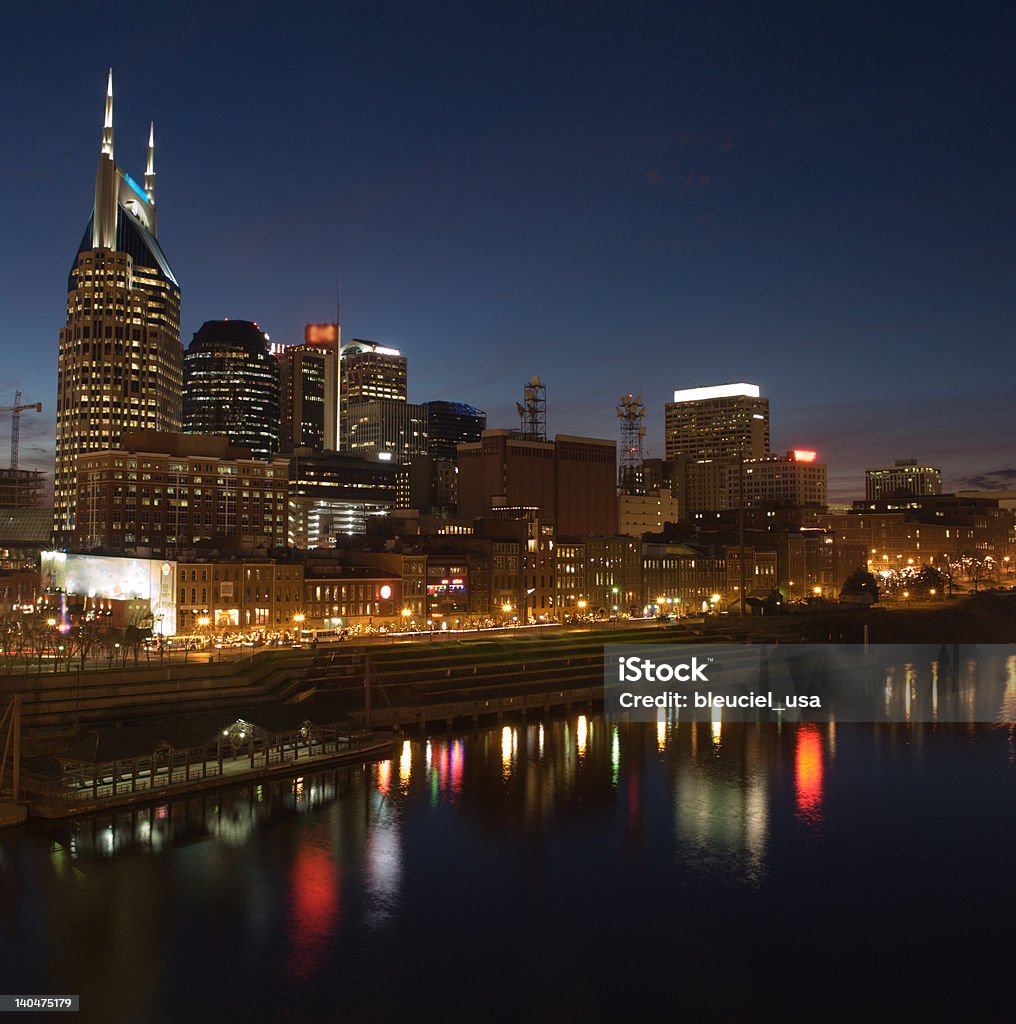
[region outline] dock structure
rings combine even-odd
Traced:
[[[392,735],[359,736],[350,731],[350,718],[331,701],[312,698],[298,703],[260,706],[228,713],[177,717],[157,724],[95,728],[83,734],[62,753],[48,760],[48,770],[24,771],[21,784],[35,816],[62,817],[104,807],[125,805],[170,795],[290,773],[304,762],[313,767],[349,759],[365,759],[391,748]]]

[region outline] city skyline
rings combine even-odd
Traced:
[[[342,277],[344,334],[398,347],[414,362],[413,400],[463,400],[487,411],[490,427],[513,426],[516,393],[533,372],[548,382],[551,431],[615,438],[617,394],[640,391],[648,407],[647,455],[663,454],[663,404],[675,388],[740,380],[757,381],[773,405],[773,448],[814,447],[830,468],[830,498],[861,497],[864,468],[910,457],[942,466],[944,488],[1016,477],[1006,436],[1012,267],[1003,247],[1012,227],[1012,144],[991,132],[1012,93],[1001,71],[1002,34],[972,17],[940,40],[941,15],[933,11],[918,29],[902,17],[820,26],[792,12],[766,27],[745,9],[728,25],[709,13],[627,19],[608,11],[579,26],[559,11],[542,14],[538,33],[524,20],[496,26],[445,13],[427,24],[433,54],[373,73],[371,61],[421,28],[411,13],[390,35],[366,19],[343,35],[344,80],[326,75],[309,41],[298,63],[288,58],[213,91],[170,65],[189,32],[195,64],[228,31],[237,42],[265,43],[255,6],[247,21],[212,14],[198,25],[187,8],[155,19],[166,54],[94,51],[94,67],[64,57],[100,31],[68,12],[46,53],[11,57],[24,91],[8,114],[19,129],[1,164],[14,205],[8,224],[19,245],[3,274],[11,289],[0,313],[7,390],[44,403],[43,415],[22,421],[22,465],[52,473],[55,348],[67,262],[90,196],[106,66],[113,63],[118,81],[117,154],[139,168],[155,116],[162,225],[184,293],[181,337],[185,345],[204,320],[254,319],[278,341],[299,342],[304,323],[331,319],[336,274]],[[743,60],[709,61],[695,47],[726,42]],[[521,39],[534,53],[529,65],[508,59]],[[748,46],[753,31],[765,31],[765,60]],[[622,57],[645,51],[644,69],[636,76]],[[440,70],[442,58],[471,54],[463,67]],[[605,27],[616,28],[613,52],[604,50]],[[470,77],[478,82],[475,97],[460,94]],[[971,167],[966,145],[986,156]],[[287,158],[300,172],[279,178]]]

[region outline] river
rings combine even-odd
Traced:
[[[386,762],[69,822],[41,824],[0,837],[1,991],[82,995],[81,1021],[625,1020],[683,1016],[721,1020],[850,1019],[859,1012],[939,1018],[963,1000],[965,1019],[1001,1019],[1013,957],[1011,889],[1016,831],[1016,740],[1010,727],[919,725],[613,725],[593,715],[405,741]]]

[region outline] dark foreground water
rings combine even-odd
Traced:
[[[948,726],[611,725],[596,717],[572,718],[405,744],[392,760],[367,768],[309,775],[297,784],[254,788],[0,836],[0,992],[81,993],[83,1021],[212,1021],[649,1020],[1012,1019],[1016,860],[1016,747],[1011,729]]]

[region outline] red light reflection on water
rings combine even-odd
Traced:
[[[822,809],[823,787],[823,756],[820,733],[815,723],[803,723],[797,727],[795,763],[796,816],[802,823],[812,827],[821,825],[823,818]]]
[[[386,760],[379,763],[377,767],[377,787],[382,796],[388,797],[391,787],[391,778],[392,764],[390,760]]]
[[[290,878],[290,907],[289,920],[290,952],[286,972],[293,978],[304,979],[310,976],[321,963],[330,934],[336,929],[339,921],[339,870],[328,849],[307,844],[300,848],[293,862]]]
[[[452,748],[451,757],[451,789],[453,796],[458,797],[461,791],[462,786],[463,764],[463,749],[461,740],[456,740]]]

